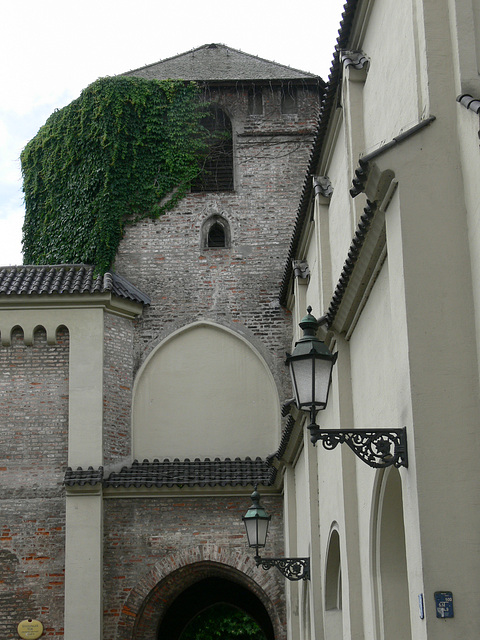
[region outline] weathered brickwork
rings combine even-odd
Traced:
[[[104,460],[105,466],[119,459],[123,459],[129,456],[131,451],[131,406],[133,379],[133,329],[131,320],[106,313],[104,323]]]
[[[242,517],[250,504],[248,494],[243,497],[220,496],[203,498],[200,494],[194,497],[156,498],[108,498],[104,504],[105,522],[104,531],[104,640],[119,640],[123,637],[121,629],[117,630],[119,623],[124,617],[128,602],[131,608],[129,597],[159,564],[166,562],[168,573],[177,567],[174,558],[181,557],[179,565],[193,563],[198,559],[198,550],[212,545],[217,549],[224,549],[225,563],[229,553],[240,553],[244,562],[250,566],[253,562],[253,550],[248,549]],[[262,500],[267,510],[273,514],[269,536],[269,556],[281,555],[283,550],[282,498],[265,496]],[[268,573],[268,579],[277,585],[279,600],[274,604],[281,619],[284,615],[282,596],[284,578],[275,570]],[[262,569],[254,568],[253,572],[256,580],[261,584],[266,578]],[[178,578],[189,583],[190,579],[188,572]],[[177,584],[175,593],[182,591],[182,584]],[[135,610],[130,615],[138,615],[140,610]],[[160,576],[155,575],[153,579],[154,584]]]
[[[69,346],[68,331],[59,329],[56,345],[47,345],[44,330],[37,330],[33,346],[24,346],[22,331],[14,331],[11,347],[0,347],[0,515],[0,638],[18,638],[16,627],[21,620],[30,617],[41,618],[48,636],[61,637],[63,633],[65,502],[61,485],[67,460],[68,382],[68,360]]]
[[[62,497],[54,498],[43,497],[35,499],[1,499],[0,504],[1,519],[0,530],[0,638],[5,639],[18,639],[17,628],[18,623],[27,618],[35,618],[42,621],[46,635],[50,637],[63,637],[64,572],[65,502]]]
[[[69,342],[67,330],[58,331],[56,345],[47,345],[45,332],[41,330],[36,332],[33,346],[26,346],[23,342],[23,333],[19,330],[12,335],[12,347],[0,347],[0,413],[1,417],[0,448],[3,487],[9,494],[33,497],[51,494],[52,490],[57,493],[62,481],[67,459],[68,399],[68,364]]]
[[[247,116],[248,89],[239,87],[211,93],[211,100],[222,107],[231,117],[234,140],[235,188],[234,192],[192,193],[186,196],[172,212],[155,221],[148,220],[128,228],[117,255],[116,269],[151,297],[152,303],[138,323],[135,349],[138,366],[154,347],[174,330],[200,319],[215,321],[240,332],[262,353],[276,380],[281,398],[290,394],[284,363],[284,351],[289,346],[290,318],[278,303],[278,294],[298,201],[298,194],[303,183],[318,101],[318,92],[301,88],[297,94],[298,112],[295,116],[280,113],[280,88],[264,88],[265,102],[264,116]],[[203,249],[201,245],[201,224],[212,215],[222,215],[230,225],[231,247]]]

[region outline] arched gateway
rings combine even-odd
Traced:
[[[272,573],[256,568],[253,558],[240,552],[212,545],[203,545],[161,560],[139,582],[126,601],[119,621],[117,640],[178,640],[186,626],[202,611],[218,603],[233,605],[244,611],[258,623],[268,640],[284,640],[285,630],[278,608],[278,601],[281,597],[279,583]]]

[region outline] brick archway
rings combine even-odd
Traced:
[[[213,545],[201,545],[161,559],[155,565],[137,584],[130,594],[124,606],[119,620],[117,636],[117,640],[157,640],[157,633],[160,623],[172,602],[187,588],[206,577],[216,577],[228,580],[251,592],[262,604],[271,620],[276,640],[285,640],[284,582],[280,575],[272,571],[267,572],[257,568],[252,557],[239,551]]]

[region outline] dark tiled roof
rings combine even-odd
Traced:
[[[186,80],[213,82],[267,80],[297,80],[307,82],[323,83],[319,76],[280,64],[234,49],[223,44],[213,44],[204,45],[192,50],[131,71],[125,74],[142,77],[149,79],[161,79],[180,78]]]
[[[468,94],[458,95],[457,100],[461,105],[477,114],[480,114],[480,100],[475,99],[470,95]]]
[[[311,177],[315,172],[320,157],[327,131],[330,118],[337,106],[337,92],[342,76],[342,64],[339,53],[347,47],[355,13],[359,0],[347,0],[345,4],[334,54],[329,76],[321,106],[316,134],[302,191],[293,234],[282,282],[280,294],[280,304],[285,305],[287,300],[288,288],[292,267],[292,261],[295,255],[300,239],[302,230],[308,210],[309,203],[314,186]]]
[[[331,198],[333,192],[333,188],[330,179],[326,176],[319,176],[314,178],[313,182],[314,194],[316,195],[320,195],[325,198]]]
[[[142,487],[187,487],[242,486],[261,484],[267,486],[273,483],[276,471],[267,461],[258,457],[253,460],[248,457],[244,459],[237,458],[233,460],[229,458],[222,460],[218,458],[211,460],[207,458],[203,460],[197,459],[192,460],[186,459],[182,461],[178,459],[160,461],[156,459],[151,462],[147,460],[140,462],[136,460],[129,466],[123,467],[120,472],[112,472],[108,478],[103,478],[103,467],[96,472],[91,467],[86,471],[80,468],[75,471],[68,467],[63,484],[67,486],[94,484],[93,480],[97,478],[97,474],[101,474],[99,482],[103,480],[103,486],[115,488]]]
[[[359,70],[363,69],[368,66],[369,62],[368,58],[360,51],[340,51],[340,59],[342,63],[345,68],[351,66],[356,69]]]
[[[99,467],[98,469],[95,469],[91,466],[85,470],[80,467],[73,471],[71,467],[67,468],[64,479],[64,486],[72,486],[76,485],[83,486],[89,484],[93,486],[103,482],[103,467]]]
[[[17,295],[23,295],[80,294],[111,293],[119,297],[143,304],[150,304],[150,299],[126,279],[109,271],[102,276],[94,276],[94,267],[87,265],[58,265],[48,266],[29,265],[25,266],[12,266],[0,268],[0,295],[12,296]]]
[[[285,452],[289,443],[295,425],[295,421],[292,415],[288,415],[285,428],[283,431],[280,444],[276,452],[270,456],[270,459],[276,458],[280,461]],[[289,411],[289,405],[288,408]]]

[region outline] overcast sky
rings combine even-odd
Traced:
[[[19,154],[53,111],[68,104],[79,95],[80,91],[98,78],[125,72],[212,42],[220,43],[298,69],[318,74],[327,79],[339,26],[344,0],[304,0],[295,6],[290,0],[247,0],[237,3],[214,0],[197,1],[135,0],[85,0],[75,3],[68,0],[19,0],[3,4],[0,26],[0,187],[0,265],[22,264],[21,234],[24,212]]]

